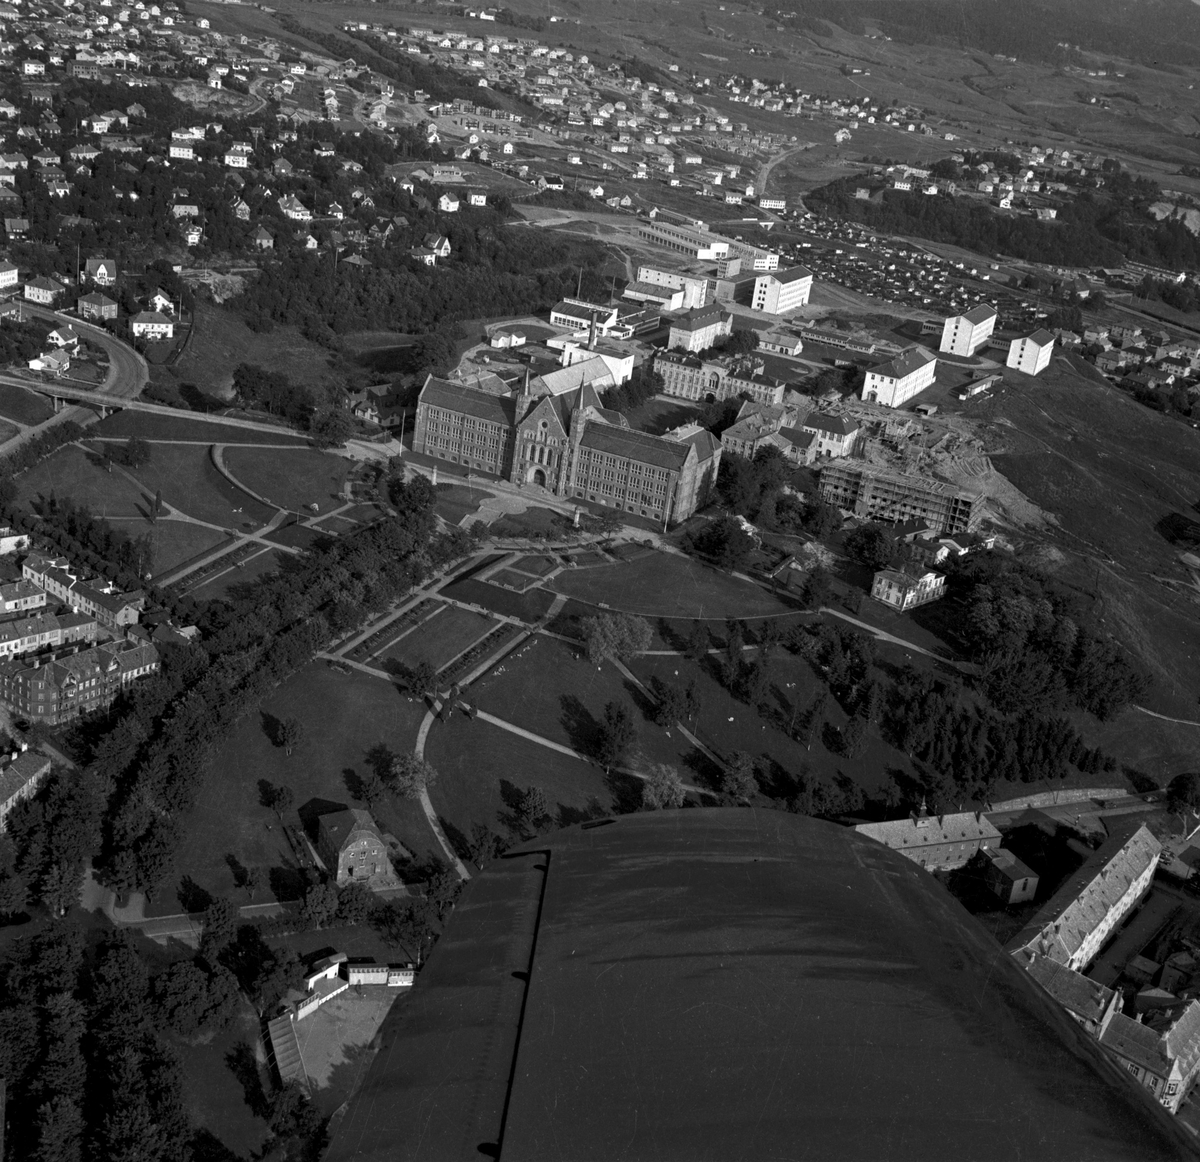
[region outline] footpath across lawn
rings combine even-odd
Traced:
[[[258,867],[271,874],[277,888],[295,880],[292,856],[276,815],[260,803],[259,780],[292,788],[296,803],[284,821],[298,826],[297,809],[318,799],[329,808],[365,806],[351,796],[358,779],[368,773],[364,754],[380,741],[398,752],[412,749],[425,707],[399,694],[389,682],[361,673],[341,674],[315,661],[273,692],[261,710],[245,716],[212,760],[197,803],[185,821],[186,837],[176,857],[177,875],[188,876],[204,889],[245,903],[251,901],[235,886],[235,867]],[[394,835],[419,858],[439,850],[418,803],[389,797],[374,815],[381,829]],[[274,720],[298,718],[307,737],[289,756],[268,737]],[[173,892],[159,892],[150,911],[160,916],[181,910]],[[257,894],[253,902],[263,902],[279,892]]]

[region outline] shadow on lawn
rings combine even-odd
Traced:
[[[213,896],[190,876],[184,875],[177,890],[177,898],[183,911],[189,913],[203,912],[213,901]]]
[[[270,1102],[262,1084],[262,1079],[252,1046],[244,1041],[239,1043],[226,1055],[225,1062],[242,1088],[245,1101],[250,1110],[256,1117],[265,1118],[270,1114]]]
[[[190,1157],[196,1162],[242,1162],[242,1156],[231,1150],[207,1128],[200,1128],[195,1131],[190,1142]]]
[[[598,722],[577,696],[570,694],[565,694],[560,697],[560,704],[562,711],[560,721],[567,734],[569,745],[574,749],[586,755],[597,755],[601,739],[601,728]]]

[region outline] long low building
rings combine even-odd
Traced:
[[[694,259],[709,261],[725,258],[729,255],[731,244],[728,239],[718,237],[708,232],[656,219],[638,219],[638,233],[640,238],[657,246],[684,254]]]
[[[855,832],[888,847],[928,870],[961,868],[978,852],[1000,847],[1001,834],[988,819],[979,813],[964,812],[931,816],[922,805],[922,810],[902,819],[856,825]]]
[[[555,495],[603,505],[666,524],[681,522],[707,501],[719,468],[722,446],[710,433],[698,428],[660,437],[630,429],[623,416],[602,406],[594,388],[582,382],[576,390],[553,394],[541,391],[537,379],[516,395],[497,397],[457,383],[429,376],[419,396],[412,450],[517,483],[543,487]]]
[[[822,467],[819,486],[822,499],[861,518],[896,523],[919,519],[941,533],[962,533],[974,530],[984,515],[983,497],[960,490],[945,482],[878,469],[864,464],[837,463]]]
[[[0,621],[0,657],[12,657],[83,641],[94,642],[97,636],[97,621],[87,614],[73,613],[57,615],[39,612],[36,616],[14,618]]]

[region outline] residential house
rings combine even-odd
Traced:
[[[983,860],[982,870],[984,882],[990,891],[1007,906],[1032,900],[1036,894],[1040,877],[1009,850],[1002,848],[993,848],[981,853]]]
[[[105,320],[118,318],[118,304],[99,292],[92,292],[77,299],[77,312],[85,319]]]
[[[278,205],[287,218],[297,221],[311,221],[313,216],[311,211],[303,205],[295,195],[285,195],[278,198]]]
[[[49,306],[64,289],[61,284],[44,276],[39,276],[25,283],[24,296],[27,301]]]
[[[135,316],[130,324],[131,332],[134,337],[155,341],[173,339],[175,322],[158,311],[142,311]]]
[[[385,841],[368,811],[357,809],[348,809],[320,815],[318,825],[318,852],[329,874],[339,886],[352,882],[367,884],[395,880]]]
[[[113,259],[102,257],[91,257],[86,260],[85,267],[85,275],[95,286],[110,287],[116,284],[118,276],[118,267]]]
[[[832,415],[820,412],[812,412],[804,420],[801,426],[804,431],[811,433],[814,439],[814,452],[817,457],[836,458],[851,455],[861,432],[859,425],[850,416]]]
[[[269,250],[274,248],[274,237],[263,226],[259,225],[252,234],[252,239],[257,249],[264,250]]]
[[[454,194],[446,192],[440,195],[438,202],[438,207],[442,212],[451,213],[455,213],[459,211],[460,205],[459,198]]]
[[[64,349],[43,353],[28,360],[27,365],[30,370],[45,371],[58,375],[65,373],[70,368],[70,356]]]
[[[4,288],[15,287],[19,281],[19,269],[16,265],[6,260],[0,260],[0,289]]]
[[[451,252],[451,244],[446,236],[432,233],[425,235],[422,243],[423,247],[432,251],[437,258],[448,258]]]
[[[39,752],[23,749],[19,752],[6,757],[6,761],[0,759],[0,831],[6,830],[7,818],[11,811],[19,802],[34,795],[51,770],[51,760]]]
[[[898,569],[884,569],[875,573],[872,585],[871,596],[882,603],[902,612],[939,599],[945,595],[945,576],[911,565],[907,565]]]

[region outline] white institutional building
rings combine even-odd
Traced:
[[[1016,339],[1011,342],[1006,362],[1006,366],[1032,376],[1037,375],[1049,365],[1055,341],[1053,335],[1045,329],[1039,329],[1028,336]]]
[[[755,280],[752,305],[755,310],[771,314],[782,314],[808,304],[813,281],[813,274],[804,266],[796,266],[788,269],[760,274]]]
[[[994,330],[998,316],[996,310],[988,305],[980,305],[960,316],[945,319],[939,352],[965,357],[972,356],[987,344]]]
[[[875,367],[866,372],[862,394],[862,400],[893,408],[899,407],[932,384],[935,378],[937,361],[936,357],[920,347],[912,347],[889,362]]]

